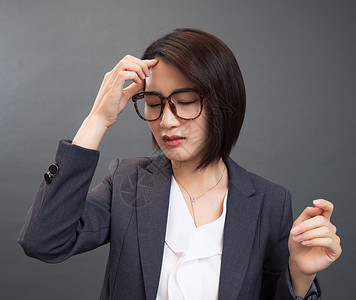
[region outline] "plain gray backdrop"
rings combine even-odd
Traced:
[[[150,42],[178,27],[196,27],[215,34],[227,43],[236,55],[245,79],[248,101],[246,118],[239,141],[231,154],[232,158],[249,170],[284,186],[292,192],[295,218],[316,198],[327,198],[336,205],[332,220],[336,224],[342,241],[343,253],[337,262],[319,275],[325,299],[356,299],[351,295],[355,282],[355,237],[356,133],[355,75],[356,65],[356,2],[340,0],[288,1],[284,0],[258,1],[247,0],[241,1],[183,0],[176,1],[62,0],[0,0],[0,124],[1,260],[0,299],[97,299],[101,288],[108,251],[108,246],[74,257],[60,264],[51,265],[26,257],[17,242],[18,235],[43,174],[52,163],[59,138],[73,137],[90,110],[105,73],[111,70],[122,57],[128,53],[139,57]],[[133,108],[130,104],[105,136],[100,147],[101,155],[93,185],[106,175],[109,162],[116,157],[145,156],[151,155],[151,137],[147,125],[136,116]]]

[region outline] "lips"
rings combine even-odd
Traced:
[[[181,144],[185,141],[185,138],[180,136],[175,135],[171,136],[165,135],[162,137],[166,145],[171,147],[172,146],[177,146]]]

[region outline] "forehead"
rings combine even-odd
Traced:
[[[163,95],[168,95],[175,90],[183,88],[193,88],[192,83],[180,72],[172,65],[161,60],[160,59],[154,67],[150,68],[150,72],[151,76],[146,78],[146,86],[145,91],[155,91],[160,93]]]

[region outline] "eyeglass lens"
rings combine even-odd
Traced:
[[[173,111],[177,116],[186,119],[193,119],[197,117],[200,113],[201,107],[201,101],[200,96],[198,93],[191,91],[187,92],[180,92],[176,93],[171,96],[171,100]],[[139,113],[144,119],[149,120],[154,120],[160,117],[161,112],[164,108],[164,105],[168,105],[167,100],[163,100],[163,108],[160,97],[156,95],[147,94],[143,93],[141,97],[136,99],[136,106]]]

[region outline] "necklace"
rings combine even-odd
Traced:
[[[183,188],[189,196],[192,209],[194,222],[196,227],[197,227],[195,217],[194,209],[193,204],[195,203],[197,199],[205,195],[210,191],[216,187],[220,182],[222,179],[226,169],[226,167],[225,167],[220,178],[214,186],[209,189],[204,193],[201,195],[196,197],[192,197],[188,191],[180,181],[176,178],[175,179]]]

